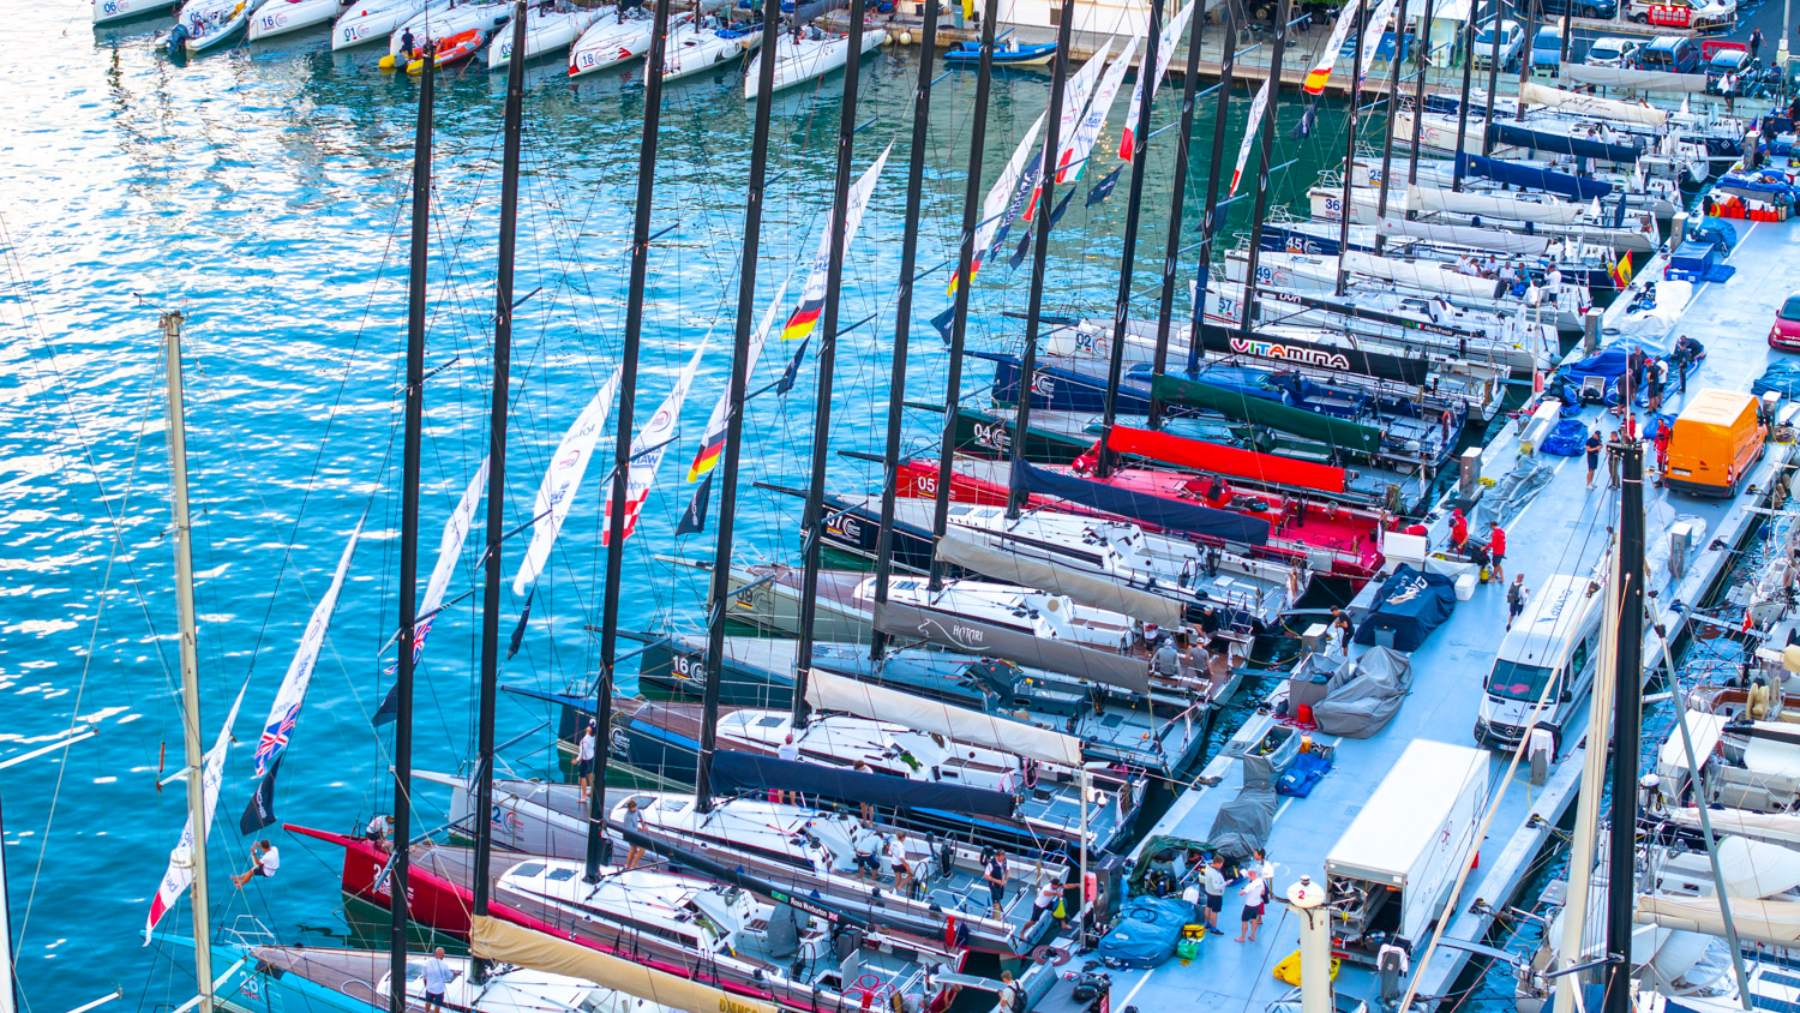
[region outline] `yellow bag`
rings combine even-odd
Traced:
[[[1301,952],[1297,949],[1274,966],[1272,973],[1277,979],[1291,986],[1299,986],[1301,982]],[[1331,961],[1329,971],[1330,980],[1336,981],[1341,965],[1341,959],[1333,957]]]

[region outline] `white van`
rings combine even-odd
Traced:
[[[1503,639],[1488,677],[1473,732],[1478,744],[1509,749],[1518,745],[1547,684],[1553,687],[1538,720],[1559,727],[1591,687],[1598,656],[1604,598],[1601,583],[1588,577],[1555,574],[1530,593],[1525,607]]]

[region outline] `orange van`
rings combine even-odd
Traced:
[[[1699,391],[1675,420],[1668,450],[1668,469],[1663,479],[1669,486],[1695,494],[1726,497],[1736,495],[1744,477],[1764,452],[1767,428],[1760,417],[1757,398],[1747,393],[1710,388]]]

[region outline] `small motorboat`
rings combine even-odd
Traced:
[[[252,0],[190,0],[177,11],[177,33],[185,51],[191,54],[205,51],[216,47],[231,39],[245,28],[251,14]],[[171,50],[175,39],[171,36]]]
[[[455,4],[445,7],[430,7],[406,21],[390,34],[388,55],[377,64],[382,70],[397,69],[403,66],[432,40],[440,40],[447,45],[454,36],[466,43],[463,33],[472,29],[481,30],[484,40],[510,20],[514,5],[506,1],[474,4]],[[411,54],[402,54],[401,49],[411,35]],[[437,65],[442,66],[449,61],[440,58]],[[472,51],[461,56],[472,55]]]
[[[667,39],[662,74],[665,81],[672,81],[716,68],[734,61],[761,42],[761,31],[752,29],[742,30],[723,26],[710,16],[697,25],[691,22],[671,30]],[[647,63],[645,73],[646,82],[652,70]]]
[[[450,0],[357,0],[338,17],[333,31],[332,48],[340,51],[387,38],[400,26],[429,8],[441,8],[449,6]]]
[[[844,66],[848,58],[849,46],[848,36],[824,33],[815,26],[803,29],[800,37],[782,35],[776,46],[773,90],[777,92],[823,76]],[[755,99],[761,78],[757,69],[757,57],[749,62],[744,85],[745,99]],[[877,28],[864,31],[860,53],[866,54],[885,43],[887,36],[883,30]]]
[[[1056,43],[1023,44],[1008,40],[996,43],[992,61],[993,66],[1031,67],[1046,65],[1055,57]],[[974,41],[964,41],[956,44],[944,53],[946,63],[974,64],[979,62],[981,55],[981,43]]]
[[[150,14],[165,13],[173,4],[168,0],[92,0],[92,20],[96,25],[124,20]]]
[[[488,32],[481,28],[469,28],[440,39],[433,54],[435,65],[439,70],[471,58],[488,40]],[[406,64],[406,72],[411,75],[419,75],[425,70],[425,59],[421,57],[409,60]]]
[[[250,19],[247,31],[248,39],[255,41],[305,29],[334,20],[345,5],[345,0],[270,0],[257,9]]]
[[[647,54],[653,37],[653,17],[640,7],[619,15],[601,17],[587,28],[571,48],[568,69],[569,76],[575,77],[599,71]],[[684,23],[692,15],[679,15],[672,25]]]
[[[559,9],[546,4],[528,10],[523,58],[528,61],[569,47],[601,14],[598,9],[578,8]],[[502,32],[488,51],[488,65],[491,70],[507,67],[512,57],[513,36],[511,32]]]

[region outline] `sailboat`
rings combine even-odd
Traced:
[[[559,9],[554,7],[538,6],[528,13],[525,41],[522,47],[523,59],[532,60],[545,56],[572,45],[602,14],[598,9],[586,8]],[[498,69],[507,66],[513,55],[513,41],[504,34],[489,46],[487,62],[489,69]]]
[[[345,7],[343,0],[267,0],[255,9],[248,26],[247,37],[253,41],[289,34],[329,22],[338,17]]]
[[[616,17],[602,16],[592,22],[571,46],[568,68],[569,76],[576,77],[596,72],[644,55],[649,50],[652,34],[652,16],[640,8],[625,10],[621,4]],[[691,19],[691,13],[678,16],[677,22]]]
[[[859,46],[857,56],[868,54],[886,43],[887,36],[883,28],[864,29],[855,42],[848,36],[827,33],[815,25],[807,25],[781,37],[775,47],[775,90],[780,91],[824,76],[844,66],[849,57],[852,44]],[[759,54],[751,58],[747,66],[744,89],[746,99],[755,99],[758,87],[757,63],[763,56]]]

